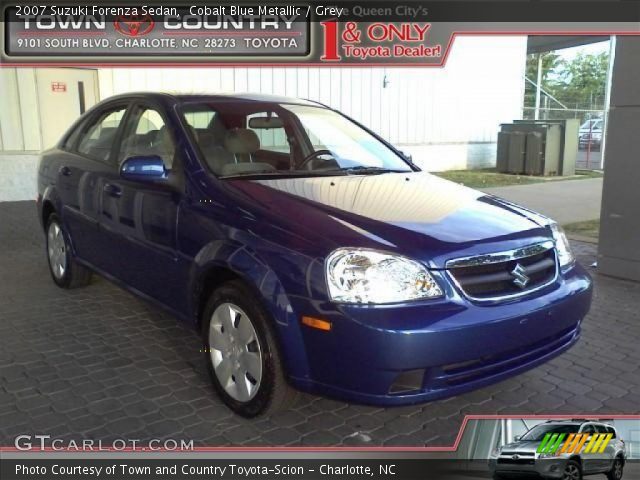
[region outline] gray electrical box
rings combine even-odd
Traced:
[[[579,122],[575,119],[569,120],[545,120],[533,121],[517,120],[511,124],[502,124],[498,139],[497,166],[498,171],[512,173],[525,173],[529,175],[545,176],[558,175],[569,176],[575,174],[575,164],[577,155]],[[508,158],[504,159],[505,153]]]
[[[526,141],[526,133],[515,131],[504,131],[498,133],[498,141],[496,165],[498,172],[505,173],[524,173],[525,163]]]
[[[507,164],[509,173],[524,173],[525,165],[526,138],[526,134],[522,132],[510,132],[509,139],[509,155]]]
[[[498,134],[496,164],[496,168],[498,172],[503,173],[508,173],[509,144],[510,134],[506,132],[499,132]]]

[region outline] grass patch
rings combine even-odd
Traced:
[[[476,170],[457,170],[441,172],[434,172],[434,174],[440,177],[471,188],[488,188],[517,185],[523,185],[553,181],[586,179],[591,178],[599,178],[603,175],[598,172],[587,170],[582,170],[576,171],[576,176],[572,177],[538,177],[523,175],[499,173],[494,169],[478,169]]]
[[[600,221],[599,219],[595,220],[585,221],[563,225],[564,230],[569,234],[573,234],[597,239],[599,237]]]

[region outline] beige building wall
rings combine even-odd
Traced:
[[[521,117],[522,109],[527,36],[457,37],[444,68],[339,68],[335,67],[249,68],[104,68],[94,69],[60,68],[54,69],[0,68],[0,166],[0,200],[31,199],[35,196],[35,180],[37,152],[52,145],[79,115],[78,82],[84,82],[86,109],[95,102],[116,94],[137,91],[173,91],[207,93],[231,93],[248,92],[273,94],[312,99],[340,110],[364,124],[412,156],[416,164],[429,171],[486,167],[495,164],[495,145],[499,124]],[[54,82],[65,83],[66,92],[52,92]]]

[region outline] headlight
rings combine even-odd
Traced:
[[[353,303],[390,303],[425,298],[433,298],[442,296],[443,292],[426,268],[417,262],[401,256],[389,254],[367,249],[353,249],[344,248],[334,251],[326,260],[326,273],[329,292],[331,299],[338,302]]]
[[[573,264],[575,260],[575,258],[571,250],[569,242],[563,229],[557,224],[553,223],[550,226],[553,236],[555,243],[559,261],[560,265],[563,267]]]
[[[490,455],[492,457],[496,457],[500,456],[501,452],[501,447],[494,447]]]
[[[555,453],[543,453],[539,454],[539,456],[540,459],[552,458],[556,458],[559,456]]]

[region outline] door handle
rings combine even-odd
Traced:
[[[71,176],[72,172],[72,171],[69,167],[65,166],[63,166],[59,169],[59,173],[64,176]]]
[[[113,197],[119,197],[122,195],[122,191],[120,187],[116,185],[108,183],[106,183],[103,188],[103,192]]]

